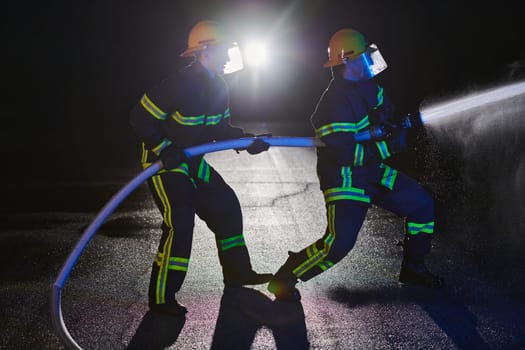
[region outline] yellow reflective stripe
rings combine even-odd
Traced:
[[[157,119],[161,120],[165,120],[166,118],[166,113],[164,112],[157,106],[152,102],[146,94],[144,94],[140,102],[143,107],[154,117]]]
[[[308,257],[310,257],[317,253],[318,251],[318,247],[317,249],[316,243],[314,243],[312,244],[306,248],[306,252]]]
[[[186,272],[188,271],[189,262],[189,258],[175,257],[170,257],[169,260],[168,269],[170,270],[174,270]],[[164,259],[164,255],[162,252],[158,252],[156,257],[155,258],[155,263],[160,267]]]
[[[143,164],[147,162],[148,155],[148,151],[145,147],[145,145],[146,144],[142,143],[141,161],[142,165]],[[144,165],[143,166],[144,168]]]
[[[407,222],[407,228],[408,234],[412,235],[416,235],[420,233],[434,234],[434,221],[432,221],[427,223],[423,223]]]
[[[398,172],[398,171],[384,164],[379,165],[381,168],[385,168],[381,182],[383,185],[391,190],[393,190],[393,189]]]
[[[335,231],[335,226],[333,223],[335,223],[335,205],[330,205],[327,209],[328,223],[332,222],[331,229],[330,227],[328,231],[328,235],[325,239],[325,243],[322,250],[311,249],[317,251],[308,258],[308,259],[293,270],[292,273],[297,277],[301,276],[315,266],[322,262],[329,253],[336,234]]]
[[[352,187],[338,187],[336,188],[331,188],[323,192],[325,198],[325,202],[330,203],[337,200],[350,200],[359,201],[367,203],[370,203],[370,198],[365,194],[363,189]]]
[[[376,147],[378,148],[380,155],[383,160],[389,158],[391,155],[388,148],[386,141],[380,141],[376,142]]]
[[[172,143],[169,139],[165,138],[164,138],[161,143],[160,143],[151,150],[158,156],[161,152],[163,150],[167,147]]]
[[[172,119],[173,119],[178,123],[182,125],[190,126],[194,126],[203,124],[205,119],[205,115],[195,116],[184,116],[178,111],[177,111],[171,115]]]
[[[230,117],[230,109],[229,107],[225,110],[224,115],[224,119],[225,119]]]
[[[333,133],[342,132],[352,132],[354,133],[360,130],[369,126],[370,125],[369,120],[367,115],[360,121],[356,123],[344,122],[336,122],[324,125],[320,127],[315,130],[317,136],[320,137],[326,136]]]
[[[158,304],[165,303],[165,292],[169,267],[169,259],[165,258],[170,256],[173,239],[174,231],[171,219],[172,211],[171,206],[160,176],[156,174],[152,179],[155,190],[163,206],[163,216],[164,222],[169,229],[168,235],[162,250],[163,258],[160,263],[156,284],[156,301]]]

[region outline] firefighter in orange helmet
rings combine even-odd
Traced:
[[[327,224],[324,236],[297,253],[289,251],[289,257],[270,282],[268,288],[279,300],[300,301],[300,294],[295,285],[298,280],[306,281],[329,269],[346,256],[353,247],[368,210],[372,204],[388,210],[405,219],[404,256],[399,277],[400,282],[432,287],[442,287],[443,279],[429,272],[424,263],[424,256],[429,253],[431,240],[434,234],[434,201],[430,194],[414,180],[385,163],[392,154],[405,149],[407,128],[414,126],[407,118],[395,118],[392,104],[374,77],[388,67],[377,46],[368,44],[364,36],[354,29],[341,29],[332,36],[329,43],[329,59],[323,66],[331,69],[333,78],[322,96],[311,118],[316,134],[327,146],[317,149],[317,171],[325,201]]]
[[[149,288],[149,305],[151,310],[172,315],[183,315],[188,310],[176,300],[176,294],[182,286],[189,265],[195,214],[205,221],[215,235],[219,258],[222,268],[225,286],[237,286],[267,283],[272,274],[259,274],[252,270],[249,253],[244,240],[241,208],[236,194],[215,169],[207,163],[202,156],[187,159],[182,150],[188,147],[220,140],[255,136],[231,125],[227,85],[222,77],[223,70],[228,60],[228,49],[233,45],[221,25],[213,21],[201,21],[192,28],[188,38],[188,47],[180,56],[195,58],[191,64],[146,92],[131,112],[130,122],[135,132],[142,142],[141,164],[146,167],[161,159],[164,167],[148,181],[150,190],[163,218],[161,240],[153,263]],[[254,142],[246,149],[251,155],[267,150],[269,145],[256,137]]]

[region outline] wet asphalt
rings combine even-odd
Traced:
[[[139,187],[108,219],[88,245],[69,277],[62,292],[62,311],[67,329],[83,349],[487,349],[525,349],[525,240],[523,236],[523,150],[517,142],[524,129],[520,127],[501,131],[505,137],[473,135],[467,144],[474,145],[481,139],[478,153],[469,154],[448,127],[433,128],[425,136],[413,135],[414,151],[393,161],[400,169],[418,179],[436,198],[436,236],[427,264],[432,271],[445,277],[446,287],[439,290],[400,285],[397,281],[403,251],[396,243],[403,238],[403,220],[376,206],[370,209],[354,249],[336,266],[312,280],[298,284],[302,297],[301,303],[276,302],[263,286],[224,289],[212,232],[197,218],[188,276],[177,298],[189,308],[186,317],[162,316],[148,312],[146,295],[150,269],[160,235],[160,217],[145,186]],[[26,176],[2,190],[3,202],[0,214],[0,349],[64,349],[51,324],[49,299],[50,289],[68,255],[86,227],[106,202],[141,169],[126,155],[113,168],[106,163],[93,172],[80,171],[69,177],[66,169],[61,176]],[[323,199],[315,172],[315,149],[282,147],[254,156],[241,152],[225,151],[207,155],[208,162],[218,170],[235,190],[242,205],[246,239],[255,271],[275,272],[286,259],[288,250],[299,250],[320,237],[324,231],[325,217]],[[285,125],[248,125],[256,132],[272,131],[275,135],[295,135]],[[96,157],[86,156],[85,164],[95,163]],[[506,118],[518,118],[516,111],[505,114]]]

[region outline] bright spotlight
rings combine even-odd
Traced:
[[[264,44],[260,42],[254,42],[246,46],[245,57],[246,63],[252,66],[262,66],[266,63],[267,59],[267,52],[266,48]]]

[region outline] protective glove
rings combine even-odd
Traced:
[[[245,150],[249,153],[253,155],[260,153],[269,149],[270,145],[266,142],[259,138],[260,137],[271,137],[272,135],[271,133],[265,134],[255,135],[251,133],[244,133],[243,137],[246,138],[250,138],[254,137],[256,138],[248,147],[244,148],[236,148],[235,150],[238,154],[240,150]]]
[[[166,148],[160,153],[159,157],[163,164],[163,168],[167,170],[176,168],[183,162],[187,161],[188,159],[184,152],[182,148],[176,147],[172,145]]]
[[[254,155],[268,150],[270,146],[270,144],[264,141],[260,138],[256,138],[246,149],[246,151],[250,154]]]
[[[399,126],[403,128],[411,128],[418,129],[423,127],[423,123],[422,121],[421,114],[418,110],[417,112],[413,112],[406,115],[406,116],[402,121]]]
[[[383,125],[372,125],[369,129],[356,133],[354,136],[356,142],[374,141],[378,141],[383,140],[387,138],[391,132],[390,128]]]

